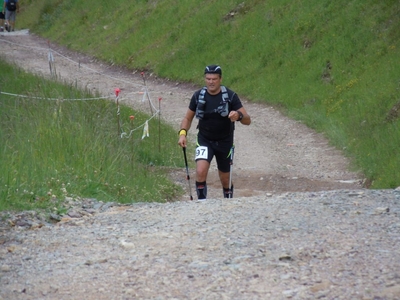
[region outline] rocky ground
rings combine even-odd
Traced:
[[[337,150],[331,147],[323,136],[312,131],[300,123],[287,118],[271,107],[249,102],[242,96],[243,103],[254,121],[250,126],[237,126],[235,137],[236,148],[234,167],[235,199],[223,200],[214,165],[208,180],[210,199],[203,203],[188,200],[188,194],[177,202],[163,204],[145,203],[122,206],[93,199],[65,199],[71,203],[71,210],[61,220],[54,216],[52,224],[33,212],[16,213],[0,222],[0,299],[288,299],[400,299],[400,219],[399,190],[367,190],[362,187],[362,176],[349,170],[349,161]],[[163,98],[162,116],[177,128],[187,108],[189,98],[196,87],[160,79],[148,73],[145,87],[140,73],[109,66],[94,59],[51,44],[27,32],[0,34],[2,56],[31,72],[50,75],[48,58],[50,48],[55,59],[52,65],[58,78],[99,92],[104,95],[112,95],[116,87],[121,88],[121,101],[142,110],[148,109],[148,104],[143,102],[143,92],[147,89],[151,98]],[[186,187],[185,170],[171,170],[171,178]]]

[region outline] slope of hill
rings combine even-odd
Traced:
[[[251,101],[264,102],[277,106],[288,115],[325,134],[333,145],[344,151],[351,159],[355,168],[363,171],[372,188],[392,188],[400,185],[400,159],[397,153],[400,143],[399,116],[397,112],[400,71],[399,63],[400,49],[400,4],[397,0],[384,1],[366,0],[344,1],[313,0],[303,1],[237,1],[229,0],[208,2],[204,6],[192,1],[119,1],[117,5],[105,0],[71,1],[49,0],[39,3],[27,2],[18,22],[19,26],[28,28],[53,41],[94,56],[110,64],[123,66],[130,69],[151,71],[161,77],[184,82],[201,83],[200,73],[206,64],[219,63],[224,67],[224,83]]]

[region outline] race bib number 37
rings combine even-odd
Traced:
[[[207,159],[208,157],[208,148],[204,146],[200,146],[196,148],[196,151],[195,160],[200,159]]]

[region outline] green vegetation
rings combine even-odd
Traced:
[[[149,131],[154,133],[142,140],[143,129],[138,127],[150,117],[125,106],[120,106],[120,123],[117,122],[117,106],[115,101],[105,100],[67,85],[28,74],[19,69],[0,60],[1,73],[0,78],[1,86],[7,86],[7,94],[0,94],[0,210],[53,209],[61,209],[65,197],[83,197],[96,198],[102,201],[113,201],[121,203],[129,203],[143,201],[156,201],[161,202],[175,199],[177,195],[182,193],[181,189],[168,180],[165,167],[183,167],[182,156],[176,149],[176,131],[170,127],[158,120],[149,122]],[[122,137],[118,134],[118,123],[121,127],[121,132],[128,133]],[[159,143],[159,128],[163,144]],[[8,95],[12,93],[20,96]]]
[[[27,28],[51,40],[77,50],[86,52],[108,62],[139,70],[151,70],[160,76],[177,80],[201,84],[201,71],[207,63],[220,63],[224,70],[224,83],[233,88],[242,96],[251,100],[275,105],[291,117],[302,121],[319,132],[324,132],[334,146],[344,150],[354,163],[354,168],[362,171],[368,178],[372,188],[393,188],[400,185],[400,156],[398,152],[400,145],[399,115],[400,61],[400,4],[398,0],[339,0],[334,2],[327,0],[273,0],[269,1],[251,0],[195,1],[177,0],[121,0],[116,3],[104,0],[44,0],[39,3],[32,0],[25,0],[17,26]]]
[[[20,18],[19,26],[31,28],[36,33],[73,49],[86,52],[107,62],[141,70],[150,69],[162,77],[201,84],[201,71],[206,64],[215,63],[221,64],[225,72],[224,83],[233,88],[241,95],[253,101],[264,102],[275,105],[291,117],[301,121],[320,132],[324,132],[334,146],[344,150],[354,163],[354,168],[363,172],[369,180],[372,188],[392,188],[400,185],[400,155],[396,154],[400,144],[399,118],[396,108],[399,104],[400,72],[399,64],[400,52],[400,3],[396,0],[340,0],[336,1],[324,0],[295,1],[281,0],[262,1],[258,0],[230,0],[205,2],[200,0],[183,1],[165,0],[121,1],[117,4],[103,0],[71,1],[44,0],[27,4],[26,12]]]

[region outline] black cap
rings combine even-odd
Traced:
[[[218,65],[210,65],[206,67],[204,73],[205,74],[211,73],[212,74],[217,74],[222,75],[222,70],[220,66]]]

